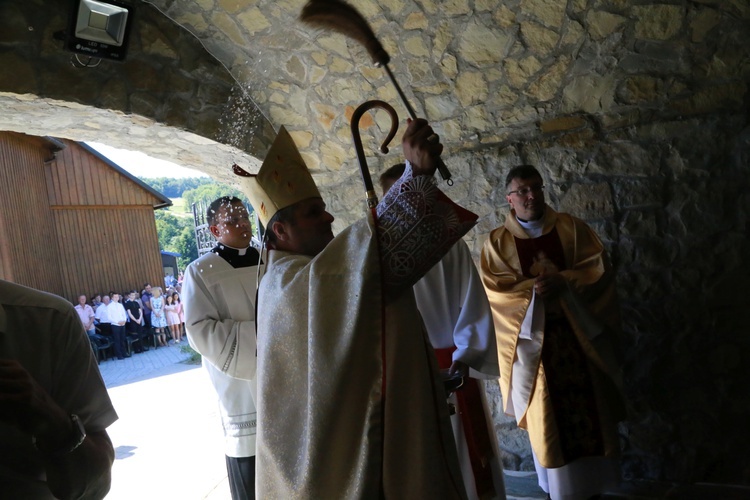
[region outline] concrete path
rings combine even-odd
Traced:
[[[106,500],[149,500],[154,499],[207,500],[226,500],[231,498],[226,477],[221,426],[215,394],[201,366],[183,363],[191,355],[181,351],[177,345],[147,351],[122,360],[101,362],[100,369],[111,398],[120,418],[108,430],[116,451],[111,492],[107,495]]]
[[[116,451],[112,487],[106,500],[230,500],[223,450],[223,438],[215,395],[205,372],[199,365],[184,364],[190,355],[174,345],[155,349],[121,360],[103,361],[99,366],[111,398],[120,418],[108,430]],[[544,493],[537,487],[535,473],[507,473],[505,480],[509,500],[535,500],[544,498]]]

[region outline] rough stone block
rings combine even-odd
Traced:
[[[430,96],[425,99],[425,107],[428,119],[432,121],[446,119],[454,116],[458,109],[458,103],[448,96]]]
[[[534,55],[521,59],[509,58],[504,61],[504,67],[507,78],[511,85],[517,88],[522,88],[529,81],[530,77],[542,68],[542,65]]]
[[[691,36],[691,40],[694,42],[702,42],[706,37],[709,31],[719,24],[721,16],[716,10],[710,9],[704,9],[690,22]]]
[[[564,116],[544,121],[539,124],[540,130],[545,134],[557,132],[578,129],[588,124],[584,117],[577,116]]]
[[[565,9],[566,3],[555,0],[521,0],[520,7],[521,11],[527,14],[534,16],[547,26],[556,28],[561,26],[565,15]]]
[[[463,59],[470,63],[478,66],[493,65],[497,64],[505,55],[509,39],[507,34],[493,30],[475,20],[469,23],[460,35],[459,44],[459,56]]]
[[[659,172],[659,156],[657,152],[651,151],[638,144],[632,142],[622,141],[602,144],[602,146],[596,154],[595,160],[592,164],[592,167],[596,165],[601,166],[599,171],[611,175],[644,176],[649,177]]]
[[[561,41],[561,46],[578,45],[583,41],[585,36],[585,32],[583,27],[580,23],[576,21],[571,19],[566,24]]]
[[[683,114],[699,114],[715,112],[719,110],[732,110],[742,106],[747,90],[747,85],[743,82],[737,82],[713,86],[702,89],[689,98],[676,101],[671,104],[672,108]]]
[[[422,30],[428,28],[428,22],[426,17],[423,12],[414,12],[409,14],[404,22],[404,28],[408,30]]]
[[[584,220],[591,220],[612,217],[615,211],[614,204],[610,187],[607,183],[601,183],[593,184],[575,184],[570,187],[561,200],[559,205],[560,211],[569,213]]]
[[[637,6],[633,7],[633,13],[636,18],[635,33],[636,38],[660,40],[667,40],[675,37],[682,26],[684,18],[684,7],[676,5],[657,4],[653,5]]]
[[[249,34],[254,35],[271,27],[271,23],[259,8],[255,7],[246,10],[237,16],[238,21],[242,24],[243,27]]]
[[[606,75],[591,74],[577,77],[566,86],[563,92],[563,97],[562,110],[569,113],[580,111],[595,114],[609,111],[614,103],[614,95],[616,83],[614,76],[610,74]]]
[[[589,11],[586,18],[587,24],[589,28],[589,32],[594,40],[602,40],[616,31],[624,24],[627,19],[624,17],[604,11]]]
[[[679,75],[688,74],[691,69],[681,60],[671,60],[659,59],[640,54],[628,54],[621,58],[619,62],[619,67],[627,73],[635,74],[640,73],[662,75]]]
[[[565,75],[568,71],[571,59],[567,57],[562,57],[534,82],[527,89],[526,94],[535,99],[542,102],[551,100],[558,95]]]
[[[526,21],[521,23],[521,31],[522,37],[525,43],[533,53],[541,57],[548,55],[556,45],[559,38],[559,34],[537,23]]]
[[[462,106],[468,106],[474,103],[485,101],[488,94],[488,86],[481,72],[462,72],[456,81],[455,94]]]
[[[284,68],[291,81],[296,84],[301,84],[305,82],[307,73],[305,66],[298,56],[293,55],[285,62]],[[351,65],[347,65],[346,68],[351,72]],[[334,60],[334,65],[337,60],[341,61],[340,57]]]
[[[664,179],[657,177],[643,179],[617,178],[611,181],[613,186],[614,191],[619,209],[637,209],[649,207],[656,207],[662,205],[663,201],[663,189]]]
[[[235,44],[243,44],[247,43],[247,39],[245,37],[245,32],[243,27],[237,23],[237,19],[225,12],[215,11],[210,15],[211,25],[222,33]]]

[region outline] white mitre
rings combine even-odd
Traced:
[[[321,196],[315,183],[295,144],[286,129],[282,125],[257,174],[250,174],[239,167],[235,165],[233,170],[239,177],[240,189],[245,193],[264,227],[278,211],[306,199]]]

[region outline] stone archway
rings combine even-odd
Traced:
[[[238,148],[212,140],[194,133],[160,123],[144,117],[73,103],[39,98],[33,96],[0,93],[0,108],[4,109],[0,117],[0,130],[14,131],[31,135],[61,137],[81,142],[101,142],[118,148],[144,152],[152,157],[169,161],[204,172],[223,182],[232,183],[231,165],[235,163],[256,171],[261,163],[259,159]]]

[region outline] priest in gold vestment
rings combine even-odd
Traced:
[[[534,166],[524,165],[512,169],[506,179],[507,199],[512,209],[503,226],[491,232],[482,252],[481,263],[482,278],[493,310],[501,376],[500,383],[505,413],[515,417],[519,426],[528,430],[540,484],[552,499],[585,499],[603,492],[619,480],[617,457],[619,450],[616,423],[623,418],[624,408],[619,389],[621,385],[618,342],[620,319],[613,274],[602,244],[592,229],[579,219],[554,210],[545,203],[542,178]]]
[[[477,217],[451,202],[438,190],[432,177],[442,145],[428,140],[434,133],[423,119],[409,124],[402,142],[409,169],[373,211],[334,238],[331,229],[332,218],[288,133],[282,128],[257,176],[244,177],[243,186],[267,231],[269,253],[266,273],[261,280],[258,303],[258,422],[256,491],[258,498],[279,499],[419,498],[442,499],[464,498],[464,490],[452,435],[444,390],[436,368],[436,362],[418,314],[411,286],[472,227]]]

